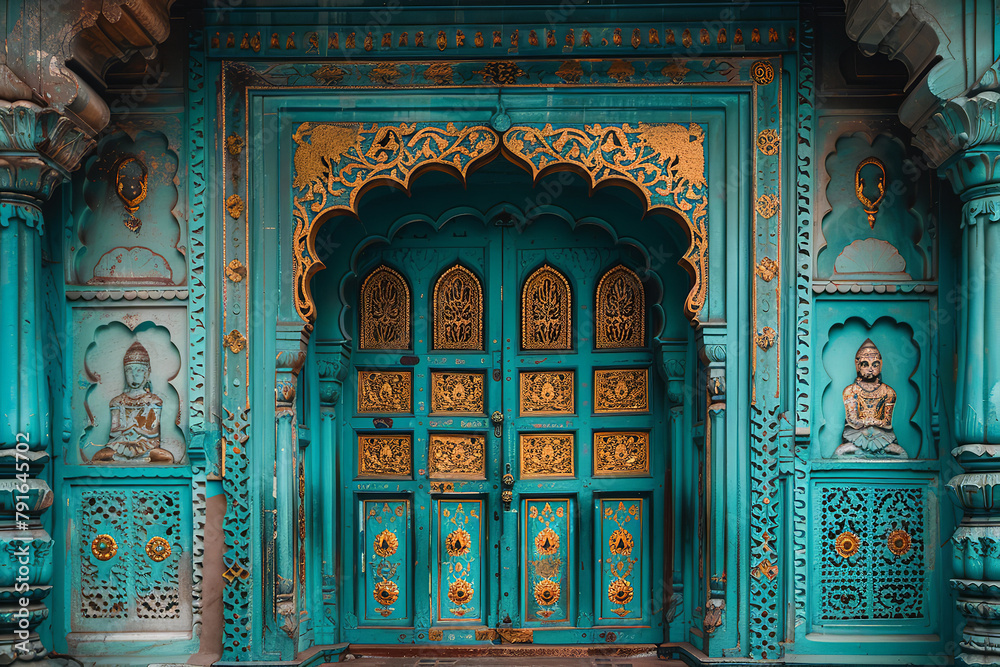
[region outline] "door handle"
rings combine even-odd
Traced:
[[[494,425],[494,435],[498,438],[502,436],[502,424],[504,420],[504,415],[499,411],[494,411],[491,416],[491,420]]]
[[[504,504],[505,511],[509,511],[513,498],[513,492],[514,478],[510,471],[510,466],[508,463],[507,467],[507,471],[503,476],[501,480],[502,489],[501,494],[501,498]]]

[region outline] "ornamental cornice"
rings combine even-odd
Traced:
[[[934,165],[941,166],[953,159],[959,152],[979,147],[986,151],[988,147],[1000,148],[1000,111],[998,107],[1000,92],[986,91],[972,97],[958,97],[948,101],[916,132],[913,143],[925,153]],[[974,183],[961,184],[953,181],[957,192],[961,192]]]

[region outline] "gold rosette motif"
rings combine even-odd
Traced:
[[[559,536],[550,528],[546,527],[537,534],[534,542],[537,553],[541,555],[553,555],[558,553],[560,544]]]
[[[471,538],[468,532],[463,529],[458,529],[451,532],[446,539],[446,549],[448,554],[453,557],[467,555],[471,548]]]
[[[845,559],[854,556],[858,551],[860,546],[860,542],[857,536],[850,531],[839,534],[835,540],[835,548],[838,555]]]
[[[534,596],[539,605],[546,606],[554,605],[560,599],[560,588],[558,584],[550,579],[543,579],[534,586]]]
[[[887,545],[890,551],[897,557],[905,554],[911,547],[911,537],[905,530],[895,530],[889,534],[887,541]]]
[[[377,583],[373,592],[373,596],[377,603],[382,606],[388,606],[392,604],[398,599],[399,591],[398,587],[393,581],[383,580]]]
[[[447,595],[449,600],[454,604],[458,606],[464,605],[470,602],[474,592],[473,588],[469,582],[463,579],[458,579],[449,586]]]
[[[156,562],[160,562],[171,556],[171,545],[165,538],[158,536],[154,536],[146,543],[145,550],[150,559]]]
[[[609,539],[609,548],[611,553],[615,555],[629,556],[634,546],[633,539],[630,533],[622,528],[617,528],[611,535]]]
[[[117,544],[113,537],[107,534],[99,534],[93,539],[91,547],[93,555],[100,561],[107,561],[116,555],[117,551]]]
[[[633,588],[630,582],[624,579],[619,578],[612,582],[608,587],[608,597],[611,602],[615,604],[624,605],[632,601],[633,597]]]
[[[374,542],[374,549],[377,555],[383,558],[387,558],[395,553],[398,547],[398,541],[394,533],[388,530],[383,530],[376,538]]]

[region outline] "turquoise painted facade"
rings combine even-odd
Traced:
[[[321,664],[353,655],[568,655],[656,654],[698,664],[993,664],[999,661],[1000,519],[993,502],[1000,435],[999,279],[997,9],[991,2],[635,3],[529,5],[360,3],[336,8],[259,1],[225,4],[22,2],[4,8],[6,44],[0,88],[1,457],[3,462],[0,580],[0,663],[74,659],[85,665],[208,664]]]

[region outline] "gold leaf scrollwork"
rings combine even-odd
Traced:
[[[766,282],[772,281],[771,280],[778,275],[779,266],[776,261],[768,257],[762,258],[755,268],[755,273]]]
[[[775,75],[773,65],[769,62],[765,60],[758,60],[751,65],[750,74],[753,81],[759,85],[768,85],[773,81]]]
[[[648,369],[599,369],[594,371],[594,411],[598,413],[621,412],[644,412],[648,410]]]
[[[649,434],[645,432],[594,432],[594,476],[619,476],[642,475],[649,473]]]
[[[114,538],[107,534],[99,534],[92,540],[91,547],[92,554],[100,561],[105,561],[109,560],[117,554],[117,544]]]
[[[225,209],[232,219],[238,219],[243,215],[244,209],[244,203],[240,195],[234,194],[228,197],[225,201]]]
[[[171,555],[171,546],[168,540],[160,536],[151,537],[145,546],[145,551],[148,557],[155,562],[161,562]]]
[[[574,412],[574,371],[544,371],[542,372],[521,372],[519,378],[520,382],[520,414],[569,414]]]
[[[412,443],[410,435],[359,435],[359,476],[366,477],[409,477],[412,472]]]
[[[596,348],[601,349],[642,347],[645,341],[645,298],[643,285],[637,274],[625,266],[618,265],[606,272],[599,281],[596,293]]]
[[[569,283],[559,271],[546,264],[539,268],[528,277],[523,286],[521,302],[522,324],[522,348],[528,350],[571,350],[571,293]]]
[[[433,305],[434,349],[446,349],[479,350],[483,349],[483,294],[480,280],[470,271],[459,264],[445,271],[434,285]]]
[[[372,371],[358,370],[358,413],[409,413],[412,409],[412,373],[408,371]]]
[[[428,477],[433,478],[468,478],[485,479],[485,440],[482,436],[470,435],[447,435],[431,434],[428,455]]]
[[[758,149],[765,155],[772,156],[778,153],[780,146],[780,136],[777,130],[773,129],[766,129],[759,132],[756,141]]]
[[[384,265],[378,267],[370,273],[363,283],[361,289],[361,305],[360,348],[374,350],[404,350],[410,348],[410,290],[404,278],[396,271]]]
[[[542,434],[533,433],[520,435],[520,443],[521,477],[568,477],[574,475],[574,448],[573,435],[556,433]]]
[[[778,195],[774,194],[764,194],[759,196],[756,202],[755,207],[756,212],[762,217],[766,219],[773,217],[778,210],[780,203],[780,199]]]
[[[484,65],[482,69],[473,72],[473,74],[481,75],[485,83],[496,85],[511,85],[516,84],[518,79],[527,76],[527,73],[515,64],[507,61],[501,62],[490,62]]]
[[[431,372],[431,407],[432,413],[476,414],[484,414],[484,377],[482,373],[444,372]]]
[[[389,530],[384,530],[376,536],[373,547],[376,554],[382,558],[386,558],[392,556],[396,551],[398,547],[398,541],[395,533]]]
[[[228,153],[232,156],[238,156],[242,151],[244,147],[244,139],[239,135],[232,133],[226,139],[226,145]]]
[[[228,279],[235,283],[241,282],[245,277],[247,272],[245,267],[239,259],[233,259],[228,264],[225,272]]]
[[[762,330],[754,334],[754,342],[763,350],[767,350],[774,345],[777,333],[772,327],[764,327]]]
[[[232,353],[236,354],[242,351],[246,346],[247,340],[237,329],[233,329],[230,333],[223,337],[224,344],[229,348]]]

